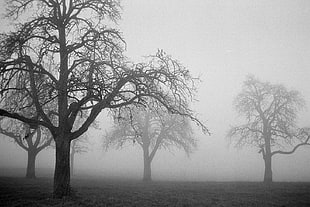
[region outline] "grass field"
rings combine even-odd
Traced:
[[[52,189],[52,178],[41,178],[30,180],[18,177],[0,177],[0,206],[85,206],[289,206],[310,206],[310,183],[277,183],[267,186],[261,183],[249,182],[162,182],[143,183],[139,181],[129,180],[106,180],[90,178],[84,178],[72,179],[72,187],[76,192],[74,197],[66,198],[60,200],[52,199],[51,195]]]

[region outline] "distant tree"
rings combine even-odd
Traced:
[[[196,146],[196,141],[193,137],[192,130],[188,119],[179,115],[166,114],[165,111],[153,111],[143,108],[132,108],[128,111],[122,113],[122,117],[117,116],[113,129],[106,135],[105,144],[107,148],[111,146],[118,148],[122,147],[126,142],[130,142],[139,144],[143,151],[144,168],[143,179],[145,181],[151,181],[151,163],[158,149],[162,148],[167,149],[173,147],[182,148],[188,155]]]
[[[52,137],[48,131],[42,127],[38,127],[37,129],[30,129],[28,125],[21,122],[16,121],[12,120],[6,120],[0,118],[0,133],[8,137],[13,140],[16,144],[27,152],[27,163],[26,178],[36,178],[35,169],[36,157],[41,151],[49,146],[53,140]]]
[[[52,136],[49,131],[45,127],[41,127],[37,125],[29,125],[17,120],[4,117],[0,117],[0,133],[5,135],[15,142],[19,146],[23,149],[27,151],[27,156],[28,156],[26,176],[28,178],[35,178],[35,167],[36,157],[38,153],[49,146],[53,140]],[[0,101],[2,108],[9,110],[18,108],[20,113],[24,115],[36,118],[34,108],[28,108],[30,101],[26,94],[22,93],[16,93],[12,92],[7,95],[10,97],[4,100]],[[23,87],[25,83],[19,80],[15,84],[19,87]]]
[[[71,144],[70,153],[70,170],[71,176],[74,176],[74,171],[75,156],[76,154],[80,154],[87,153],[90,149],[90,144],[89,139],[90,135],[89,135],[88,131],[82,135],[77,139],[72,140]],[[78,117],[76,121],[75,126],[73,126],[73,128],[75,131],[77,127],[81,125],[81,123],[85,122],[85,120],[87,117],[87,115],[85,114],[80,114],[82,115]],[[95,120],[91,125],[90,127],[97,130],[101,130],[100,129],[98,121]]]
[[[123,54],[125,43],[117,29],[110,28],[120,17],[120,0],[9,0],[6,15],[12,19],[12,23],[16,25],[15,30],[0,35],[0,94],[3,100],[8,100],[11,93],[24,94],[30,101],[27,107],[36,109],[33,117],[21,114],[19,108],[11,109],[3,109],[0,103],[0,116],[4,116],[22,121],[34,128],[39,125],[43,126],[49,129],[54,139],[56,147],[56,153],[53,196],[59,198],[70,195],[70,145],[72,140],[76,139],[86,132],[91,124],[102,110],[109,110],[124,107],[132,104],[143,105],[147,96],[157,100],[172,113],[180,114],[189,117],[206,131],[206,127],[194,116],[187,103],[192,100],[195,89],[195,80],[186,69],[180,63],[161,51],[154,55],[147,58],[146,62],[135,64],[129,62]],[[85,120],[76,130],[72,130],[78,114],[83,112],[88,115]],[[48,104],[53,104],[57,107],[50,108]],[[23,85],[15,84],[19,82]]]
[[[304,105],[304,101],[298,92],[293,90],[289,91],[282,85],[271,84],[267,82],[262,82],[251,76],[249,76],[244,83],[242,91],[235,99],[235,106],[238,112],[246,117],[247,123],[243,125],[232,127],[228,134],[228,137],[235,138],[234,142],[236,147],[251,146],[257,147],[262,155],[265,165],[264,182],[268,183],[272,182],[272,156],[278,154],[290,154],[296,151],[297,148],[304,145],[309,145],[309,131],[306,129],[297,129],[296,124],[297,113]],[[289,146],[293,147],[291,150],[287,150]]]
[[[80,137],[81,138],[76,139],[71,142],[70,157],[70,168],[71,176],[74,176],[74,168],[75,156],[76,154],[80,154],[85,153],[89,151],[89,144],[87,137],[88,138],[85,134]]]

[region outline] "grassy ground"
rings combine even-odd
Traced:
[[[290,206],[310,206],[310,183],[273,183],[270,187],[261,183],[241,182],[159,182],[145,183],[138,181],[127,181],[92,179],[81,178],[77,179],[72,179],[72,186],[76,192],[74,197],[59,200],[51,198],[52,186],[52,178],[40,178],[32,180],[28,180],[24,178],[10,177],[0,177],[0,206],[85,206]]]

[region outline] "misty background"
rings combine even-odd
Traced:
[[[150,1],[136,0],[122,0],[123,12],[119,27],[122,32],[127,44],[126,55],[135,61],[141,60],[143,56],[154,53],[158,49],[162,49],[180,61],[195,76],[199,76],[202,81],[198,86],[197,101],[191,106],[210,130],[211,136],[204,135],[199,129],[195,127],[195,135],[198,141],[198,149],[188,157],[185,152],[175,148],[171,152],[162,150],[158,151],[152,163],[152,176],[154,180],[219,181],[262,181],[264,168],[263,159],[256,148],[235,149],[226,137],[227,132],[231,126],[244,122],[244,118],[238,115],[233,107],[233,100],[240,91],[244,80],[249,73],[261,80],[282,84],[289,89],[293,89],[299,91],[306,101],[306,109],[299,113],[298,126],[310,128],[310,1],[304,0],[284,0],[272,1],[266,0],[254,1],[250,0],[226,1],[185,0],[181,1],[173,0],[154,0]],[[102,137],[112,124],[112,119],[108,117],[108,112],[103,112],[98,120],[100,124],[101,130],[91,129],[88,133],[90,144],[90,152],[82,154],[77,154],[75,160],[75,175],[110,176],[141,179],[143,172],[143,162],[142,149],[136,144],[128,144],[120,150],[104,150]],[[310,181],[310,147],[301,147],[293,155],[273,156],[273,172],[275,181]],[[6,169],[26,168],[27,160],[26,152],[1,134],[0,136],[0,175],[8,175]],[[48,169],[53,175],[55,154],[52,148],[39,153],[35,167]],[[7,31],[10,24],[1,18],[1,31]],[[4,13],[4,2],[0,1],[0,13]],[[40,178],[40,170],[37,174]]]

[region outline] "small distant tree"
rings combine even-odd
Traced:
[[[146,181],[151,181],[151,164],[158,149],[162,148],[167,149],[173,147],[177,147],[182,149],[189,155],[196,146],[196,141],[193,137],[193,133],[188,119],[179,115],[173,115],[166,113],[163,111],[153,111],[143,108],[132,108],[128,111],[122,113],[122,117],[118,116],[116,118],[115,124],[113,128],[106,136],[106,142],[105,146],[108,147],[112,146],[118,148],[120,148],[127,142],[137,143],[142,148],[143,152],[144,167],[143,180]]]
[[[80,137],[81,138],[76,139],[71,142],[70,157],[70,168],[71,176],[75,175],[74,174],[74,166],[75,156],[76,154],[80,154],[85,153],[89,151],[89,143],[86,135],[85,134]]]
[[[235,138],[234,141],[236,147],[252,146],[257,147],[262,155],[265,165],[264,182],[268,183],[272,182],[272,156],[279,154],[291,154],[296,151],[297,148],[304,145],[309,145],[309,131],[306,129],[298,129],[296,125],[297,112],[304,106],[304,101],[299,92],[292,90],[288,90],[282,85],[271,84],[267,82],[262,82],[249,75],[244,83],[243,88],[240,94],[238,94],[235,100],[235,107],[240,114],[245,116],[247,121],[245,124],[231,128],[228,134],[228,137]],[[288,149],[290,147],[293,149]]]
[[[3,117],[0,121],[0,133],[8,137],[16,143],[16,144],[27,152],[27,163],[26,178],[36,178],[35,169],[36,158],[39,152],[51,145],[52,137],[48,131],[42,127],[39,127],[35,129],[31,129],[27,124],[13,120],[6,120],[5,121]]]

